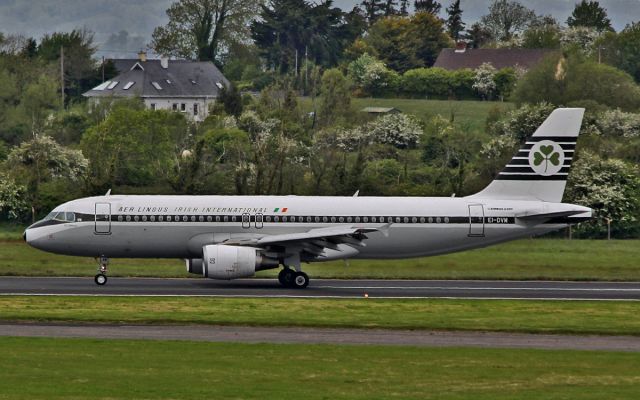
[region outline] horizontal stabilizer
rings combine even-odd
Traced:
[[[516,215],[516,218],[523,220],[537,220],[557,218],[565,217],[569,217],[571,216],[586,213],[582,210],[574,210],[572,211],[565,211],[548,213],[528,214],[520,215]]]

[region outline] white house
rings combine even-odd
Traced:
[[[138,59],[118,59],[113,61],[119,75],[84,93],[83,96],[88,97],[94,102],[106,97],[141,97],[147,108],[157,110],[162,109],[185,113],[189,118],[195,121],[203,121],[207,116],[211,105],[215,103],[222,88],[229,85],[229,81],[225,78],[219,69],[211,62],[198,62],[182,60],[156,59],[147,59],[145,53],[141,52]]]

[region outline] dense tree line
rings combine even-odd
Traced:
[[[91,33],[83,30],[53,33],[37,40],[0,34],[0,218],[26,221],[44,214],[53,206],[71,198],[103,193],[110,188],[120,193],[352,195],[357,189],[364,195],[466,195],[478,191],[488,183],[555,106],[586,106],[587,112],[566,199],[598,210],[597,220],[578,229],[582,235],[602,236],[605,218],[613,219],[617,237],[639,235],[640,195],[640,96],[637,52],[632,51],[640,42],[639,26],[633,23],[620,32],[612,31],[605,10],[595,1],[581,1],[565,27],[549,16],[539,16],[513,0],[496,0],[480,23],[466,27],[459,0],[444,9],[435,1],[366,1],[351,11],[339,10],[331,1],[277,0],[251,3],[235,0],[178,0],[169,8],[169,24],[156,30],[151,44],[163,54],[216,62],[236,85],[224,89],[208,120],[196,125],[179,113],[147,110],[139,99],[86,103],[79,94],[101,81],[104,67],[96,63]],[[456,121],[456,113],[419,119],[405,113],[372,118],[353,110],[353,96],[375,96],[450,99],[513,100],[515,105],[492,110],[483,128],[471,128]],[[551,47],[559,50],[531,71],[483,65],[475,70],[448,71],[431,67],[439,51],[462,38],[475,47]],[[61,47],[64,51],[64,80],[60,80]],[[104,69],[106,80],[114,71],[108,65]],[[260,94],[242,93],[247,88]]]

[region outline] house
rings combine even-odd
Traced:
[[[557,51],[550,49],[523,49],[519,48],[481,49],[466,48],[466,45],[456,47],[456,49],[442,49],[433,67],[443,68],[448,70],[471,69],[476,69],[484,63],[490,63],[494,68],[499,69],[510,67],[528,70],[540,63],[544,58]]]
[[[182,60],[156,59],[147,59],[146,54],[142,51],[137,59],[124,59],[112,60],[119,74],[110,80],[103,83],[82,95],[93,101],[98,101],[102,98],[111,97],[141,97],[147,108],[154,110],[171,110],[184,113],[191,119],[195,121],[203,121],[207,116],[211,105],[214,104],[220,93],[221,89],[229,85],[229,81],[225,78],[219,69],[211,62],[198,62]]]

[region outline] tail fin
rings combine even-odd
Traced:
[[[527,200],[537,200],[551,202],[561,202],[571,164],[585,109],[579,108],[560,108],[553,111],[549,116],[500,173],[484,190],[470,197],[477,198]]]

